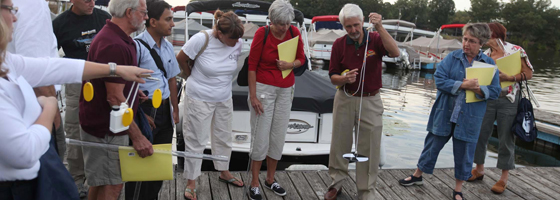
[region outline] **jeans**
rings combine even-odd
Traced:
[[[452,134],[448,136],[439,136],[432,134],[434,133],[429,132],[425,140],[424,148],[419,159],[417,166],[421,171],[432,175],[434,169],[437,158],[441,150],[448,141],[453,137],[453,148],[455,167],[455,179],[466,181],[471,177],[471,172],[476,146],[476,142],[466,142],[455,138],[453,133],[456,125],[454,123],[451,130]]]

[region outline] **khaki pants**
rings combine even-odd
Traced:
[[[358,192],[358,198],[364,200],[369,200],[374,199],[375,188],[380,157],[380,144],[383,124],[382,122],[383,104],[379,93],[373,96],[363,98],[360,127],[360,132],[358,140],[358,153],[368,157],[369,161],[356,163],[356,181]],[[348,161],[341,156],[352,151],[353,137],[357,134],[352,130],[358,126],[358,117],[360,106],[360,97],[349,97],[345,95],[344,91],[338,90],[335,96],[333,114],[333,125],[330,154],[329,157],[329,174],[333,180],[330,186],[339,190],[342,186],[343,181],[348,177]]]
[[[233,108],[232,99],[222,102],[207,102],[196,100],[188,96],[185,96],[184,120],[183,125],[185,131],[183,136],[185,143],[185,152],[202,153],[211,137],[211,149],[213,155],[231,156],[233,136],[232,134]],[[202,159],[185,159],[184,172],[184,177],[191,180],[195,180],[201,173]],[[213,161],[215,169],[219,171],[227,171],[229,168],[229,161],[225,162],[221,161]]]
[[[66,137],[71,139],[80,140],[79,108],[79,99],[81,91],[81,84],[65,84],[66,98],[66,109],[64,123],[64,129],[66,133]],[[82,151],[82,147],[74,145],[68,145],[67,148],[68,152],[67,156],[68,168],[70,173],[75,180],[76,184],[83,183],[85,179],[84,166],[84,161]]]

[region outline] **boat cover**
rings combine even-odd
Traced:
[[[323,44],[333,44],[335,40],[345,35],[346,35],[346,31],[344,30],[321,29],[321,30],[313,32],[313,31],[308,33],[308,37],[310,45],[310,46],[314,46],[316,43]]]
[[[188,3],[186,9],[187,15],[193,12],[200,12],[213,11],[218,9],[225,10],[250,10],[267,12],[271,4],[270,2],[267,2],[255,0],[211,0],[207,1],[192,1]],[[304,16],[302,12],[294,8],[295,19],[293,19],[301,25],[304,23]]]
[[[428,47],[432,38],[422,37],[418,37],[420,38],[415,39],[410,42],[405,42],[406,45],[410,45],[412,42],[411,46],[416,49],[424,52],[428,51],[431,53],[443,53],[444,51],[448,51],[448,52],[460,49],[462,48],[462,44],[458,40],[452,39],[449,40],[440,38],[439,41],[439,49],[438,46],[438,40],[437,38],[434,40],[429,48]]]
[[[201,31],[202,30],[207,30],[212,29],[200,24],[194,20],[193,19],[189,19],[188,22],[189,35],[193,35]],[[184,34],[185,26],[185,19],[175,23],[176,26],[172,29],[174,29],[174,33],[180,34]]]
[[[300,76],[297,76],[295,80],[295,92],[292,104],[292,111],[305,111],[317,113],[332,113],[334,98],[336,91],[335,87],[328,78],[312,71],[308,71]],[[237,84],[237,80],[233,80],[232,87],[232,97],[234,110],[249,111],[248,102],[248,87],[242,87]],[[240,62],[242,65],[243,61],[240,56]]]
[[[244,24],[244,34],[242,38],[247,39],[252,39],[254,36],[259,27],[259,26],[253,23],[249,22],[249,23]]]

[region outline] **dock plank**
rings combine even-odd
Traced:
[[[219,180],[220,173],[209,173],[209,181],[211,189],[212,199],[231,199],[229,194],[228,185],[227,183],[220,181]]]
[[[240,173],[242,178],[244,182],[248,184],[249,188],[251,185],[252,176],[251,172],[247,173],[243,172],[244,173]],[[268,199],[266,195],[264,194],[262,190],[264,189],[262,184],[259,180],[259,188],[261,189],[262,199],[264,200]],[[249,198],[246,190],[244,196],[245,194],[246,199],[250,199]]]
[[[344,186],[341,188],[342,190],[340,195],[338,195],[337,200],[339,199],[342,200],[346,200],[357,199],[355,194],[351,194]],[[328,187],[332,183],[332,179],[331,178],[328,174],[328,171],[320,171],[318,173],[321,178],[326,184]]]
[[[433,175],[448,186],[449,188],[450,189],[439,191],[444,194],[448,194],[451,198],[454,189],[455,187],[455,179],[454,175],[448,175],[448,172],[453,172],[454,169],[449,169],[445,168],[447,169],[442,169],[434,170],[434,171]],[[462,190],[463,196],[467,199],[481,199],[477,195],[470,191],[470,187],[463,185]]]
[[[229,192],[231,199],[241,199],[243,198],[243,194],[244,188],[251,184],[249,183],[251,182],[244,182],[241,177],[241,174],[239,173],[247,173],[245,172],[231,172],[232,176],[233,176],[239,180],[243,181],[244,187],[237,187],[230,184],[228,184]]]
[[[532,172],[532,168],[524,168],[525,167],[510,171],[510,174],[515,173],[520,173],[516,175],[523,178],[519,178],[528,184],[528,185],[532,185],[536,189],[541,191],[554,199],[560,199],[560,194],[559,192],[552,189],[557,185],[553,183],[547,180],[548,179],[540,178],[536,173]]]
[[[560,199],[560,185],[557,181],[560,177],[560,167],[524,167],[510,171],[510,176],[506,192],[500,195],[492,194],[489,189],[500,179],[501,170],[494,168],[485,168],[485,178],[481,181],[465,183],[463,187],[465,198],[470,199],[498,200],[521,199],[529,200],[536,199]],[[453,169],[435,169],[433,175],[424,174],[424,185],[417,187],[403,187],[398,184],[398,180],[413,173],[415,169],[386,169],[379,171],[378,181],[376,188],[375,199],[403,199],[449,199],[455,185],[455,181]],[[270,190],[263,188],[266,171],[259,172],[259,185],[263,193],[263,199],[298,200],[321,200],[326,192],[331,180],[326,170],[320,171],[277,171],[276,180],[287,190],[288,195],[284,197],[277,196]],[[237,187],[218,181],[220,172],[204,172],[197,180],[198,199],[206,200],[210,199],[223,200],[231,200],[248,199],[244,187]],[[182,177],[182,172],[175,172],[175,180],[164,181],[159,194],[159,200],[183,200],[184,189],[186,185],[186,179]],[[337,199],[342,200],[357,200],[356,173],[352,170],[342,185],[342,192]],[[251,175],[245,172],[231,172],[236,177],[241,178],[245,185],[250,185]],[[124,200],[124,193],[118,198]]]
[[[507,185],[507,190],[516,194],[524,199],[529,200],[537,199],[541,199],[533,194],[533,192],[528,190],[524,182],[519,182],[518,178],[510,175],[509,178]],[[489,176],[496,181],[500,179],[501,174],[501,170],[490,170],[489,168],[485,168],[485,176]],[[491,185],[490,188],[492,187]]]
[[[328,190],[328,187],[323,181],[319,175],[317,171],[306,171],[302,172],[302,173],[305,178],[310,185],[315,194],[321,199]]]
[[[419,194],[420,199],[444,199],[448,198],[448,196],[444,196],[441,192],[434,187],[431,183],[427,181],[423,181],[424,183],[423,187],[409,187],[407,188],[414,190],[410,192],[413,192]],[[406,174],[404,171],[400,170],[388,170],[393,176],[394,177],[396,181],[404,178],[410,176],[410,174]],[[422,191],[417,191],[417,190],[421,190]]]
[[[305,177],[301,171],[291,171],[287,173],[289,177],[294,186],[295,190],[293,191],[298,193],[300,198],[303,199],[308,200],[314,199],[318,200],[320,199],[318,195],[316,193],[312,192],[313,190],[310,184]],[[324,196],[321,196],[321,200],[322,198]]]

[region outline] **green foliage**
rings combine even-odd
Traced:
[[[473,18],[473,22],[489,22],[498,19],[500,15],[499,15],[501,8],[501,6],[498,0],[470,0],[471,2],[471,13],[470,11],[471,17],[472,20]]]
[[[455,4],[453,0],[433,0],[429,2],[429,12],[430,22],[431,28],[436,28],[442,25],[443,24],[447,24],[452,16],[454,15],[455,11]]]
[[[450,20],[449,23],[454,24],[465,24],[472,21],[471,16],[471,14],[467,11],[456,11],[453,16]]]

